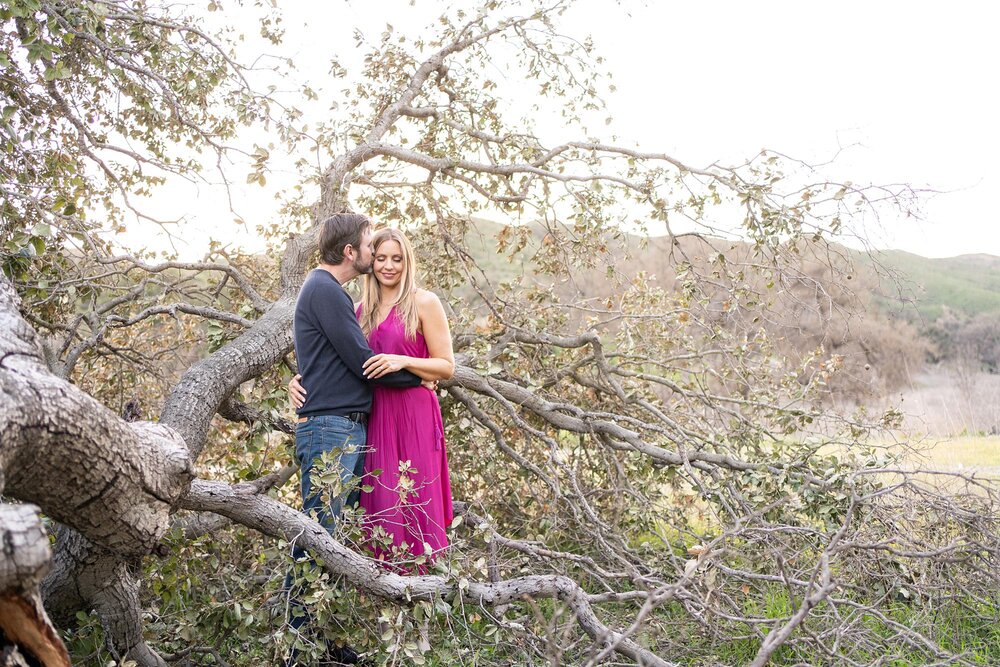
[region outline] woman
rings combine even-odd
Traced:
[[[423,387],[394,388],[375,385],[367,436],[368,449],[360,504],[364,509],[364,528],[376,557],[388,561],[407,560],[423,556],[429,559],[448,545],[445,530],[452,522],[452,503],[441,413],[436,394]],[[443,305],[434,293],[416,287],[416,263],[411,244],[399,230],[385,229],[373,234],[373,273],[365,277],[362,302],[357,309],[358,319],[375,355],[364,364],[365,377],[373,379],[390,372],[407,369],[428,382],[452,377],[454,370],[452,343]]]

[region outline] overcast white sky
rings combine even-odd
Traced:
[[[808,161],[826,161],[842,149],[834,173],[855,182],[905,182],[942,191],[923,205],[924,221],[883,219],[882,229],[872,233],[873,243],[935,257],[981,252],[1000,255],[1000,219],[995,210],[1000,194],[1000,103],[997,98],[997,68],[1000,63],[1000,40],[995,37],[997,22],[991,3],[840,0],[836,3],[720,0],[697,1],[581,0],[563,23],[572,35],[591,35],[618,87],[608,100],[619,142],[638,142],[645,151],[666,151],[693,165],[742,161],[765,147]],[[281,53],[291,56],[313,85],[324,88],[326,105],[343,83],[324,84],[323,75],[334,55],[348,67],[360,57],[351,33],[357,27],[376,40],[387,22],[413,36],[449,3],[429,0],[329,1],[279,0],[289,34]],[[195,249],[201,237],[219,225],[234,243],[255,246],[250,230],[233,230],[232,216],[210,189],[203,186],[184,197],[173,197],[168,215],[186,218],[192,224],[179,232]],[[238,207],[253,225],[273,209],[272,191],[251,188],[237,193]]]

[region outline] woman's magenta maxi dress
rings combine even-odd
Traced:
[[[395,560],[393,555],[377,543],[381,527],[390,537],[394,548],[408,546],[409,558],[425,555],[430,558],[448,545],[446,530],[454,519],[441,412],[436,394],[422,386],[411,388],[392,388],[375,385],[367,435],[368,448],[363,485],[373,487],[370,492],[362,491],[360,503],[365,512],[364,518],[366,533],[371,540],[376,557],[389,561]],[[373,352],[428,358],[428,349],[422,333],[417,332],[414,341],[406,338],[404,324],[393,307],[386,319],[369,334],[368,341]],[[400,463],[408,461],[406,479],[401,483]]]

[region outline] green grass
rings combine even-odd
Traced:
[[[963,468],[1000,468],[1000,436],[962,436],[936,442],[924,447],[919,447],[920,457],[916,460],[925,462],[931,467],[940,467],[944,469]]]
[[[656,641],[658,633],[669,633],[672,645],[685,647],[679,664],[689,667],[702,667],[720,664],[747,665],[760,650],[761,640],[756,632],[766,633],[787,621],[798,606],[783,586],[773,585],[743,598],[740,611],[748,616],[776,621],[776,626],[752,626],[736,622],[728,625],[724,640],[695,623],[679,603],[669,602],[658,608],[647,640]],[[916,630],[949,652],[962,654],[969,663],[976,665],[1000,665],[1000,627],[994,622],[1000,610],[968,600],[969,608],[953,602],[920,600],[911,603],[891,602],[879,605],[878,610],[891,622]],[[884,646],[864,648],[845,643],[841,648],[842,655],[865,664],[882,657],[889,659],[883,664],[895,667],[915,667],[928,664],[929,653],[910,647],[897,628],[873,614],[859,612],[853,631],[867,630],[870,637],[885,640]],[[800,645],[796,647],[794,643],[781,646],[771,658],[770,665],[833,664],[827,655],[815,655]],[[805,627],[816,633],[829,629],[830,616],[823,618],[812,616],[805,621]],[[849,615],[855,612],[844,606],[840,613]],[[891,652],[890,657],[873,651]]]

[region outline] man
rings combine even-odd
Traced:
[[[361,367],[373,354],[357,321],[353,302],[342,286],[357,276],[371,272],[372,258],[370,220],[362,215],[341,212],[322,222],[319,241],[320,263],[307,277],[298,297],[294,319],[295,348],[302,385],[308,389],[304,404],[298,408],[295,455],[300,465],[303,511],[313,515],[331,532],[344,502],[357,502],[359,490],[335,499],[326,507],[319,492],[313,493],[311,481],[318,459],[325,454],[336,457],[341,479],[346,486],[363,473],[367,418],[371,408],[372,393]],[[420,378],[406,370],[384,375],[374,381],[389,386],[410,387],[420,385]],[[327,648],[328,657],[340,663],[355,664],[359,657],[349,646],[331,646]],[[300,602],[295,601],[291,627],[300,628],[310,618]],[[294,556],[298,560],[306,554],[296,546]],[[290,572],[284,585],[290,591],[293,577]]]

